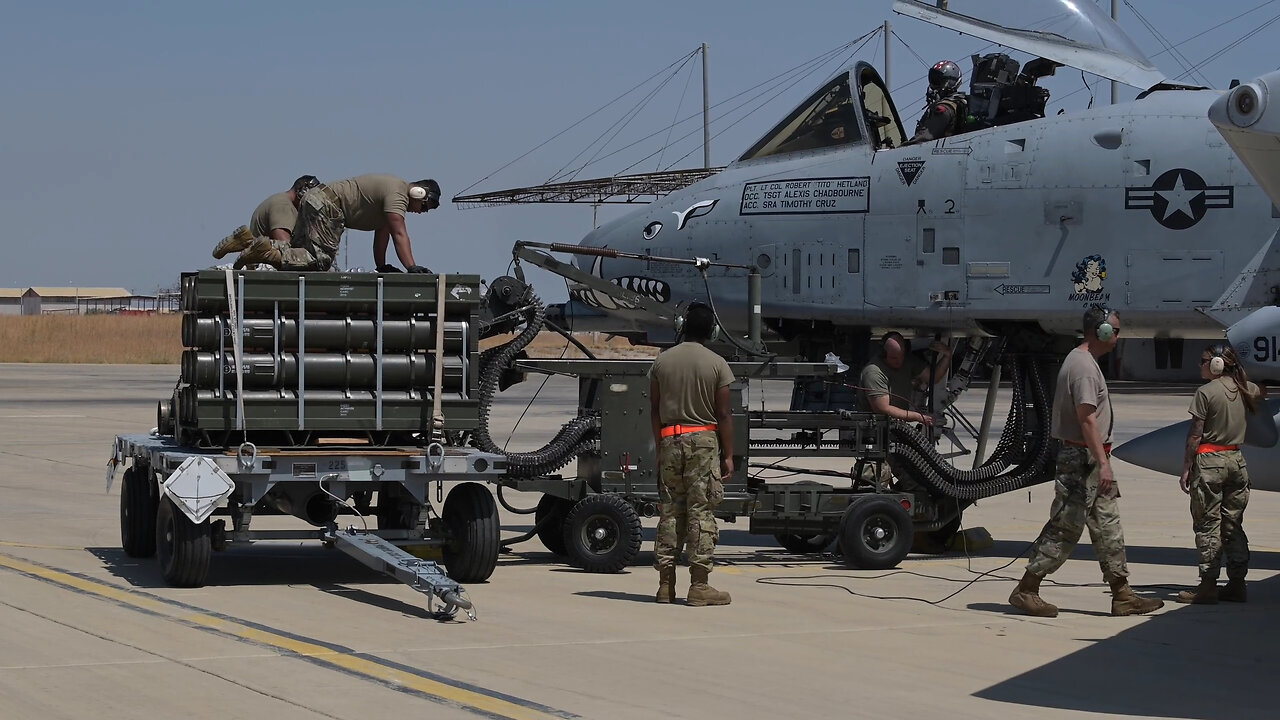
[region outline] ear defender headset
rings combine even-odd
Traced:
[[[709,306],[700,302],[694,301],[678,312],[674,320],[674,329],[677,337],[683,336],[688,314],[693,310],[697,308],[703,308],[710,311]],[[711,334],[707,341],[714,342],[720,339],[721,335],[721,329],[718,323],[714,323]]]
[[[423,200],[437,207],[439,206],[440,192],[437,184],[433,181],[425,180],[410,185],[408,193],[409,198],[415,200]]]
[[[1101,322],[1095,326],[1095,334],[1098,340],[1102,342],[1110,341],[1116,334],[1115,328],[1109,323],[1109,319],[1114,311],[1104,306],[1097,306],[1097,309],[1103,313]]]
[[[1209,351],[1212,356],[1208,363],[1210,374],[1215,377],[1221,376],[1224,372],[1226,368],[1226,361],[1225,357],[1226,346],[1220,343],[1210,347]]]

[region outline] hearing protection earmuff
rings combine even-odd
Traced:
[[[1209,370],[1212,376],[1217,377],[1222,375],[1226,367],[1225,353],[1227,348],[1222,344],[1214,344],[1209,350],[1212,356],[1209,362]]]
[[[1103,319],[1095,328],[1095,334],[1098,340],[1102,342],[1106,342],[1112,339],[1115,335],[1115,328],[1109,323],[1109,319],[1113,313],[1109,308],[1104,307],[1100,307],[1104,314]]]
[[[415,184],[409,187],[408,195],[410,199],[419,200],[425,200],[433,203],[438,206],[440,197],[439,192],[427,187]]]
[[[412,186],[409,190],[409,198],[417,200],[423,200],[430,199],[433,201],[438,202],[440,194],[431,192],[424,188],[417,186]]]
[[[690,303],[676,314],[674,321],[674,327],[677,337],[683,336],[687,316],[690,311],[696,308],[704,308],[710,311],[709,305],[695,301]],[[708,342],[714,342],[720,339],[721,335],[721,329],[717,321],[713,326]]]

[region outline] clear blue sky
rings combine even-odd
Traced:
[[[711,101],[719,101],[868,32],[889,18],[897,35],[927,62],[950,56],[968,72],[968,56],[986,44],[890,13],[891,0],[760,2],[746,0],[618,2],[327,2],[53,2],[9,4],[0,33],[0,234],[5,251],[0,286],[57,285],[122,286],[146,293],[175,283],[179,272],[209,266],[211,244],[247,220],[256,203],[306,172],[332,180],[368,172],[389,172],[409,179],[435,177],[449,198],[704,43],[711,45]],[[439,271],[478,273],[489,279],[504,272],[515,239],[575,242],[592,227],[591,206],[534,206],[463,210],[449,205],[407,221],[419,261]],[[1264,0],[1128,0],[1175,44],[1260,4]],[[482,191],[542,182],[620,117],[621,105],[480,186]],[[713,165],[729,162],[823,79],[811,76],[713,140]],[[1201,69],[1216,88],[1276,68],[1277,25]],[[699,75],[680,74],[618,140],[634,140],[676,117],[698,110]],[[915,123],[927,66],[895,41],[891,82],[905,123]],[[1179,48],[1196,63],[1280,12],[1275,3]],[[1123,3],[1119,23],[1150,56],[1163,48]],[[659,147],[657,138],[582,175],[609,175]],[[371,233],[347,233],[350,266],[371,264]],[[1054,79],[1055,98],[1083,86],[1076,72]],[[882,43],[877,39],[857,56],[881,66]],[[1166,53],[1154,59],[1170,76],[1183,71]],[[1070,110],[1088,103],[1087,91],[1064,101]],[[1097,86],[1097,103],[1108,99],[1105,81]],[[618,213],[616,208],[602,208],[601,221]],[[700,149],[684,165],[701,163]],[[564,294],[547,287],[548,300]]]

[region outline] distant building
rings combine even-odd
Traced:
[[[155,296],[138,296],[123,288],[85,287],[29,287],[25,288],[0,288],[0,315],[38,315],[44,313],[71,313],[76,314],[133,310],[156,309]]]

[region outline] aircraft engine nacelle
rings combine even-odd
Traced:
[[[1209,118],[1274,202],[1280,205],[1280,101],[1275,105],[1270,104],[1270,95],[1280,91],[1280,70],[1264,75],[1250,82],[1238,85],[1213,103],[1209,112]]]

